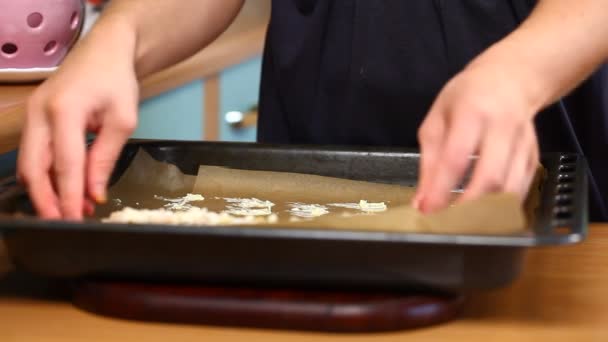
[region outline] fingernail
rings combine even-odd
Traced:
[[[107,198],[105,194],[98,194],[95,196],[95,200],[96,204],[105,204],[107,202]]]
[[[418,210],[423,214],[427,214],[429,213],[428,206],[428,200],[424,199],[421,199],[418,204]]]
[[[99,184],[96,189],[94,197],[96,197],[94,199],[97,204],[105,204],[107,201],[107,197],[105,189],[105,187],[103,184]]]
[[[80,206],[75,205],[71,204],[74,203],[67,200],[65,200],[60,202],[60,206],[59,207],[61,211],[63,219],[69,221],[77,221],[81,219],[82,217],[82,205]]]
[[[69,221],[78,221],[82,218],[82,214],[77,213],[73,213],[67,212],[69,213],[64,213],[63,218],[64,220]]]
[[[53,220],[58,220],[62,218],[62,215],[60,205],[58,201],[53,201],[53,203],[52,207],[49,207],[48,212],[47,210],[46,214],[42,215],[44,219]]]
[[[43,218],[50,220],[57,220],[61,219],[61,213],[59,210],[59,209],[54,208],[49,211],[49,213]]]
[[[84,206],[84,212],[86,216],[93,216],[95,213],[95,206],[92,202],[87,200]]]
[[[412,203],[411,204],[414,209],[419,210],[420,208],[420,199],[418,195],[416,195],[412,201]]]

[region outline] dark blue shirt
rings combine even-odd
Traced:
[[[260,100],[260,117],[257,140],[264,142],[418,147],[417,130],[433,101],[444,84],[482,51],[514,30],[529,13],[534,4],[526,0],[275,0],[265,47]],[[603,155],[608,146],[608,104],[607,91],[608,71],[603,67],[582,85],[561,101],[549,107],[537,116],[536,125],[542,152],[554,151],[584,153],[590,165],[591,219],[607,220],[605,204],[608,200],[608,164]]]

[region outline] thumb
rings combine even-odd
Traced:
[[[98,203],[104,203],[107,199],[106,187],[110,176],[114,168],[116,161],[120,154],[124,145],[136,127],[137,123],[137,118],[136,109],[130,111],[122,111],[119,115],[106,114],[103,124],[89,151],[87,167],[87,188],[89,196]]]

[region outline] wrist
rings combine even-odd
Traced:
[[[499,75],[497,81],[512,83],[515,90],[520,94],[520,98],[532,115],[535,115],[545,107],[549,105],[557,98],[556,94],[560,92],[557,81],[543,70],[543,58],[526,49],[526,44],[511,40],[506,39],[495,44],[489,48],[472,61],[466,68],[483,68]]]
[[[114,11],[103,15],[96,24],[82,41],[81,44],[83,49],[87,49],[95,55],[103,55],[106,61],[111,60],[117,63],[130,63],[131,65],[136,62],[137,38],[137,32],[136,27],[132,21],[128,17]]]

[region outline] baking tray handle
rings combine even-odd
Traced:
[[[542,197],[551,199],[542,205],[542,216],[548,222],[544,222],[540,226],[550,230],[544,232],[538,239],[538,244],[565,244],[579,242],[585,239],[587,235],[588,221],[588,167],[585,158],[579,154],[561,153],[557,159],[558,163],[557,167],[552,167],[545,182],[543,191],[551,192]]]

